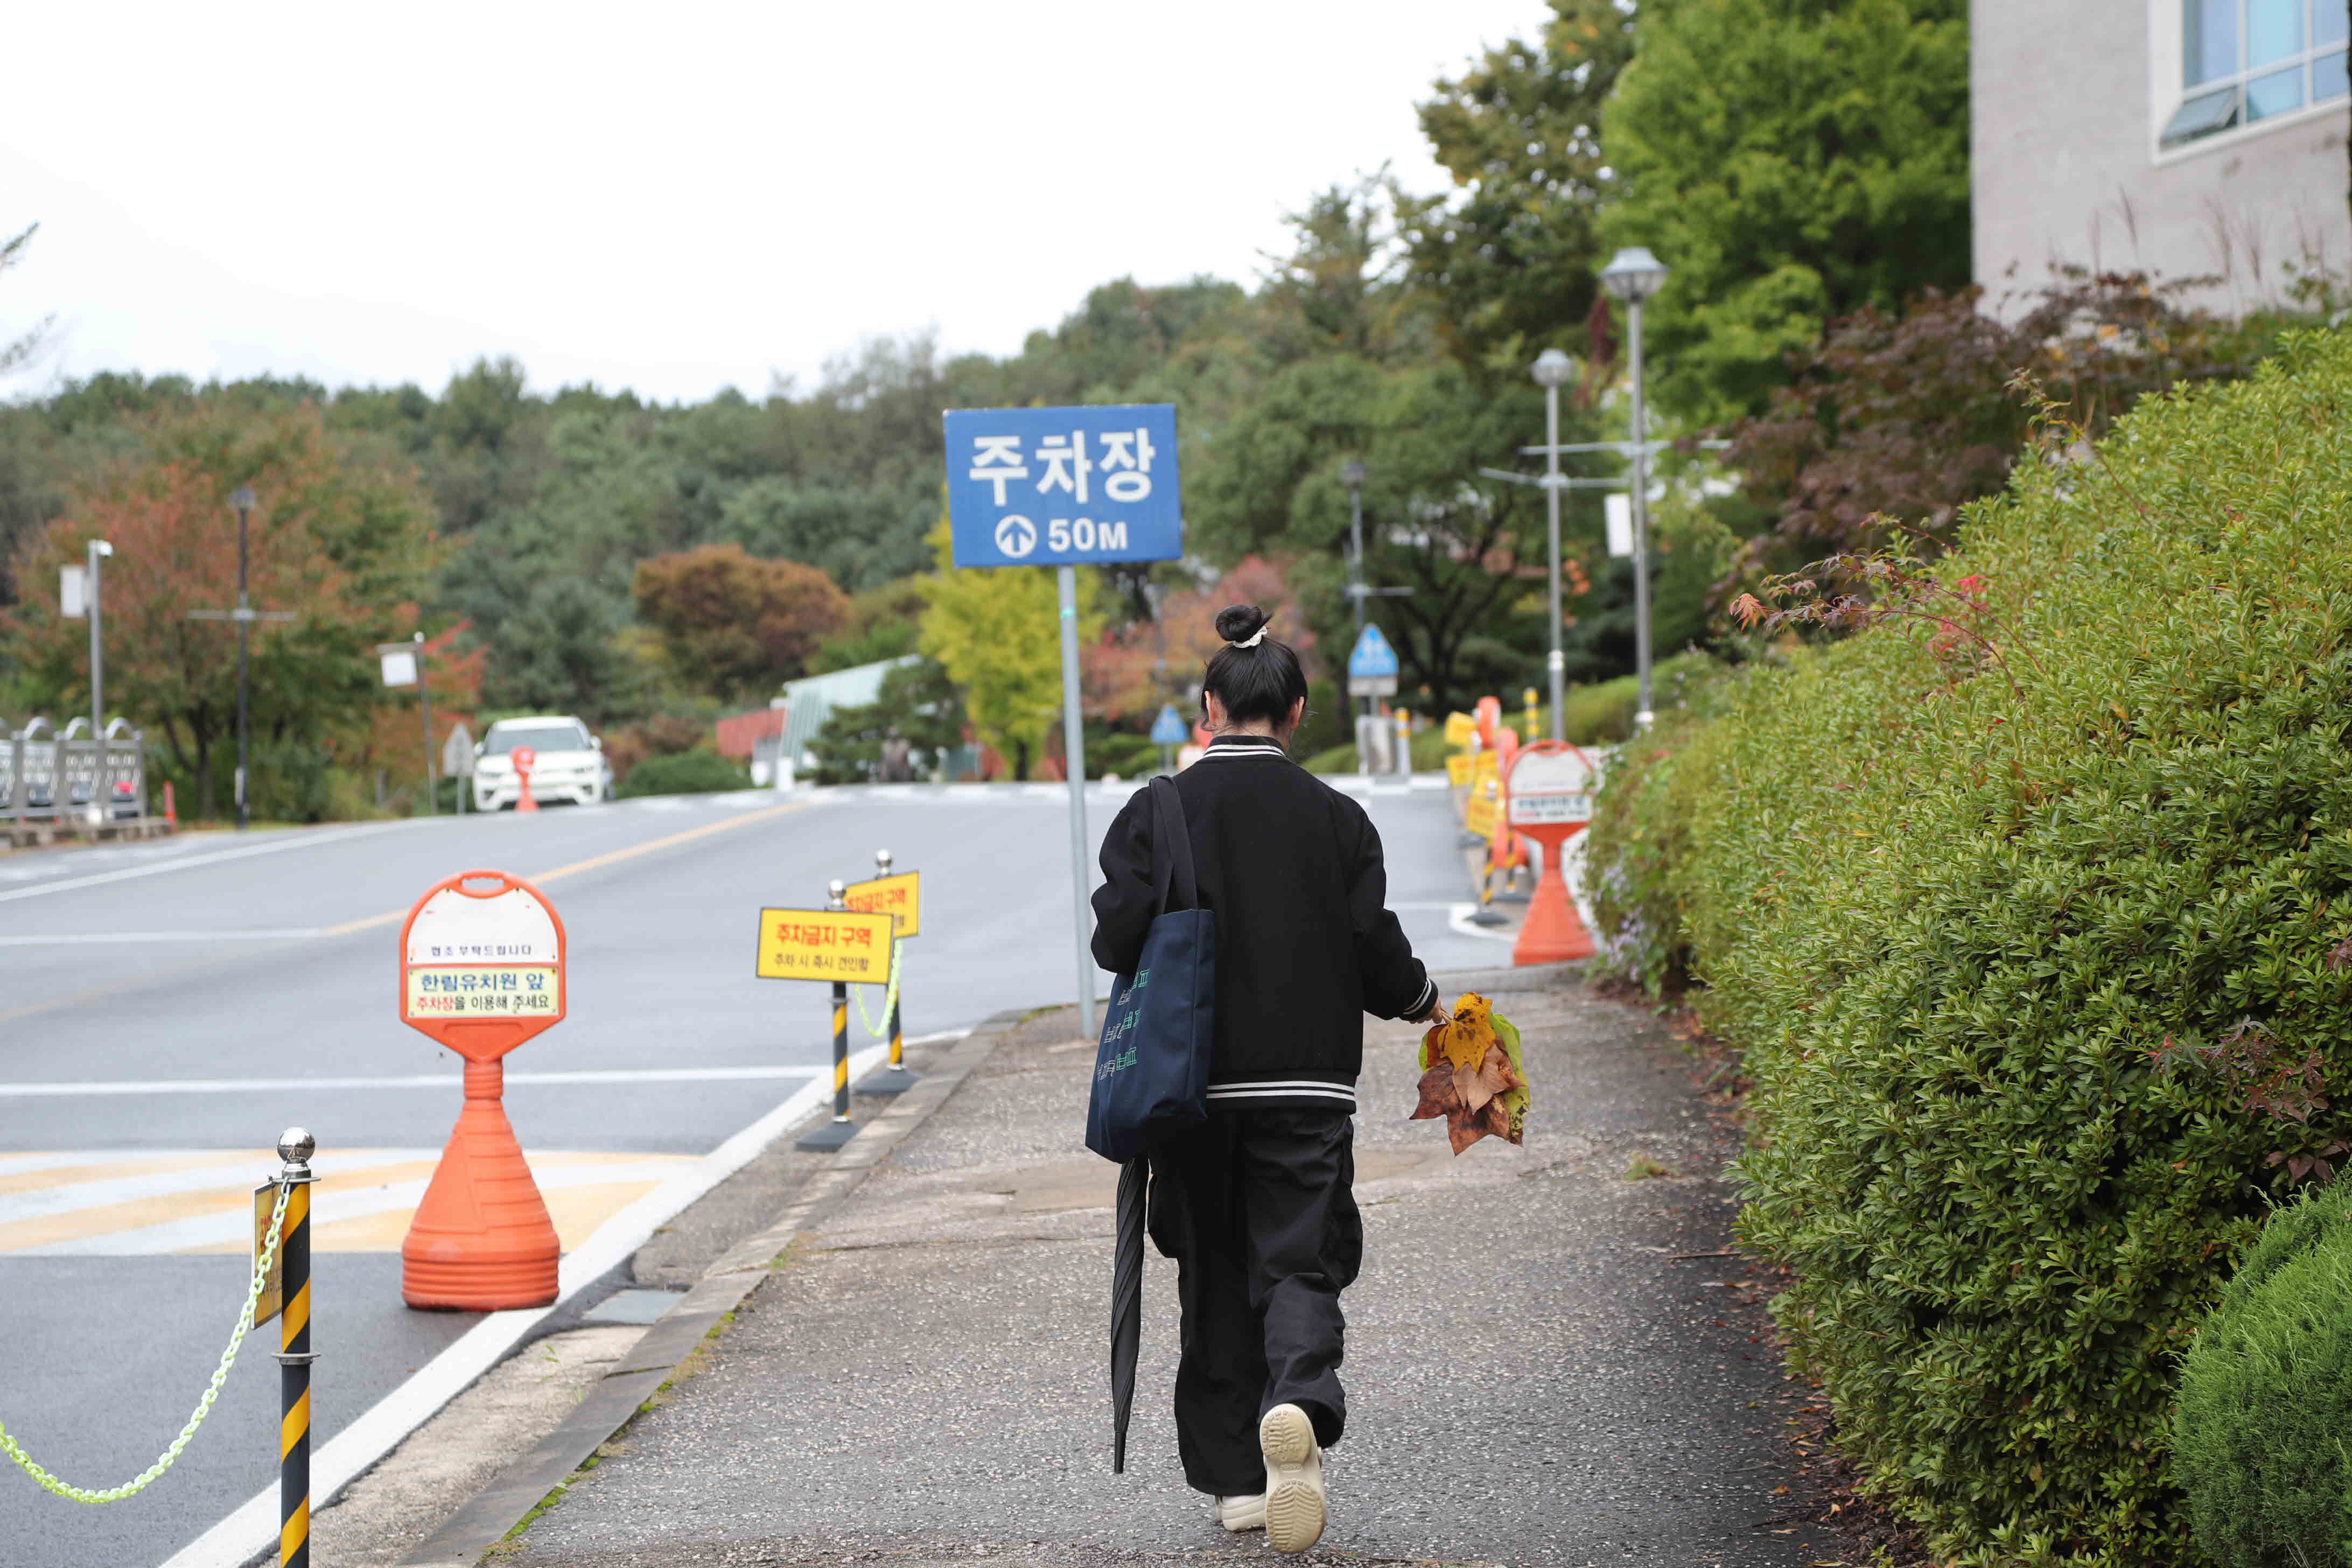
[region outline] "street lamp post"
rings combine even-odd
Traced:
[[[85,594],[89,638],[91,732],[93,739],[90,813],[93,821],[105,822],[110,802],[108,791],[101,620],[101,560],[112,554],[112,545],[104,540],[91,540],[87,545]]]
[[[237,757],[235,783],[236,826],[241,832],[249,825],[248,775],[249,753],[248,647],[252,614],[248,599],[248,521],[257,499],[250,487],[239,486],[229,500],[237,515],[237,596],[234,614],[237,637],[237,694],[236,715]]]
[[[1668,277],[1668,270],[1644,246],[1620,249],[1600,277],[1604,287],[1629,308],[1628,337],[1632,395],[1631,415],[1633,466],[1630,493],[1636,600],[1636,647],[1640,708],[1635,717],[1637,728],[1647,729],[1654,716],[1646,502],[1648,447],[1644,396],[1642,320],[1643,301],[1658,291]]]
[[[1359,460],[1350,460],[1342,466],[1341,477],[1349,492],[1351,548],[1349,591],[1356,632],[1360,636],[1365,621],[1364,598],[1365,574],[1360,489],[1369,473],[1366,466]]]
[[[1342,466],[1340,476],[1348,488],[1350,500],[1350,551],[1348,591],[1357,640],[1360,642],[1365,624],[1365,570],[1360,489],[1369,472],[1364,463],[1352,458]],[[1363,717],[1370,712],[1371,699],[1364,697],[1360,707],[1351,689],[1349,709],[1360,773],[1370,773],[1370,759],[1365,751]]]
[[[1544,480],[1547,500],[1549,560],[1549,645],[1547,659],[1550,709],[1550,739],[1564,742],[1564,656],[1561,638],[1563,615],[1561,598],[1561,491],[1564,487],[1559,468],[1559,390],[1573,374],[1570,360],[1559,348],[1547,348],[1538,357],[1530,374],[1546,391],[1546,472]]]

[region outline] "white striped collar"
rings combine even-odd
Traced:
[[[1280,743],[1270,737],[1244,735],[1231,737],[1222,736],[1215,738],[1198,760],[1229,759],[1238,757],[1268,757],[1287,761],[1289,756]]]

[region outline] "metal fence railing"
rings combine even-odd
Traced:
[[[122,718],[110,719],[102,736],[93,736],[88,718],[75,717],[60,733],[47,718],[36,715],[18,729],[0,718],[0,822],[18,830],[36,825],[105,826],[111,823],[145,821],[151,815],[143,734]]]

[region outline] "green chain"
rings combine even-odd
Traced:
[[[867,1015],[861,987],[855,993],[861,1020],[868,1034],[877,1038],[885,1037],[898,998],[904,938],[896,938],[893,944],[891,965],[880,1022]]]
[[[45,1489],[62,1498],[92,1506],[122,1500],[145,1489],[172,1467],[207,1416],[247,1334],[278,1246],[291,1187],[281,1184],[265,1240],[243,1308],[222,1356],[192,1415],[162,1456],[131,1481],[103,1490],[85,1489],[64,1481],[31,1459],[0,1425],[0,1453],[5,1453]]]

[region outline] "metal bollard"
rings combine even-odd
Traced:
[[[858,1085],[859,1093],[886,1097],[904,1092],[920,1080],[905,1067],[900,997],[894,987],[887,1024],[889,1043],[888,1064],[883,1070],[873,1074]],[[889,877],[894,861],[890,852],[883,847],[876,852],[877,877]],[[893,942],[893,963],[902,987],[903,943]]]
[[[831,983],[834,1047],[835,1114],[830,1121],[814,1129],[796,1141],[795,1148],[809,1152],[834,1152],[848,1142],[857,1130],[849,1116],[848,1037],[848,997],[846,982],[836,979]],[[845,884],[836,879],[829,884],[828,910],[846,910]]]
[[[315,1151],[315,1138],[298,1126],[285,1131],[277,1146],[284,1164],[278,1179],[288,1193],[278,1252],[282,1268],[281,1364],[281,1527],[278,1559],[281,1568],[309,1568],[311,1363],[317,1358],[310,1349],[310,1248],[309,1186],[315,1179],[308,1163]]]

